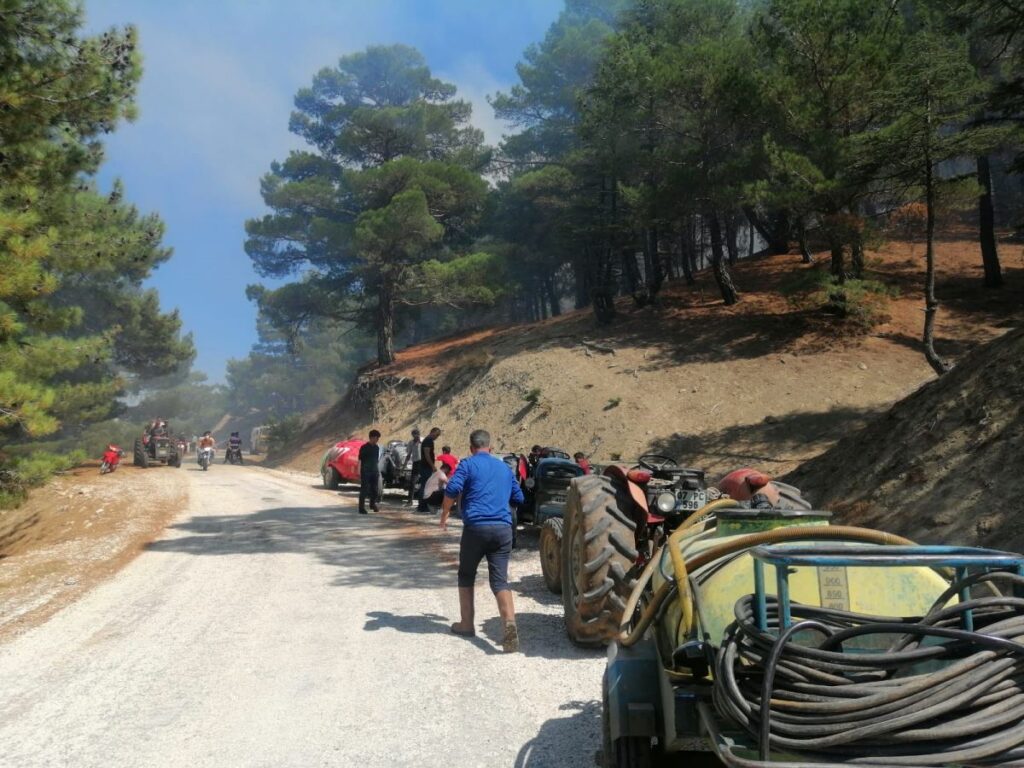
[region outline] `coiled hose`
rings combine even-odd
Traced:
[[[1024,765],[1024,599],[1004,595],[968,599],[947,607],[947,601],[962,590],[981,583],[1024,587],[1024,577],[1002,572],[974,575],[951,585],[924,617],[882,617],[792,603],[793,625],[778,635],[778,603],[770,596],[768,632],[757,627],[752,594],[740,599],[735,606],[735,621],[729,628],[715,658],[713,701],[719,715],[733,721],[758,740],[761,760],[769,758],[769,749],[814,762],[893,766]],[[961,629],[966,610],[972,611],[975,631]],[[855,640],[857,648],[844,652],[844,644]]]

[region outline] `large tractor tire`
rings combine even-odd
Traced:
[[[168,456],[168,460],[167,465],[176,468],[181,468],[182,459],[180,451],[176,448],[171,450]]]
[[[558,518],[551,518],[545,522],[541,529],[539,537],[539,552],[541,561],[542,575],[546,586],[553,594],[562,594],[562,576],[561,571],[563,543],[563,520]]]
[[[148,457],[141,438],[137,438],[134,443],[133,456],[133,462],[134,466],[142,468],[148,468]]]
[[[626,602],[636,580],[633,569],[638,557],[636,546],[636,522],[632,516],[635,505],[626,488],[605,476],[588,475],[575,479],[569,489],[564,519],[562,570],[562,592],[567,633],[573,642],[586,646],[606,645],[618,632]]]
[[[326,465],[322,471],[322,476],[324,488],[331,490],[338,490],[341,478],[337,470],[332,466]]]

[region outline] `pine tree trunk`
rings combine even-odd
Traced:
[[[656,298],[665,280],[665,272],[664,267],[659,250],[659,244],[660,238],[657,226],[652,226],[647,231],[647,248],[650,255],[650,271],[648,274],[648,282],[650,297],[652,301]]]
[[[925,313],[923,340],[926,359],[936,373],[941,376],[951,368],[937,353],[934,348],[934,327],[936,314],[939,306],[935,293],[934,239],[935,221],[935,186],[930,152],[925,149],[926,240]],[[929,128],[931,121],[929,116]]]
[[[602,175],[600,197],[602,211],[605,206],[606,200],[610,201],[608,218],[602,247],[603,259],[597,283],[592,288],[590,297],[598,324],[607,325],[615,319],[616,313],[614,298],[618,285],[613,283],[613,269],[615,246],[614,230],[617,220],[617,183],[613,176],[610,180],[610,190],[608,177]]]
[[[394,348],[395,300],[392,284],[389,277],[383,276],[378,293],[378,315],[377,320],[378,364],[385,365],[392,363],[395,359]]]
[[[578,310],[584,308],[588,305],[590,298],[590,273],[593,268],[593,266],[588,249],[585,249],[582,257],[578,257],[573,264],[574,288],[574,308]]]
[[[748,217],[748,258],[752,259],[755,254],[755,248],[756,230],[752,222],[750,222]]]
[[[728,262],[729,266],[735,266],[738,262],[738,258],[737,229],[734,218],[730,213],[724,217],[726,244],[728,255]]]
[[[863,244],[859,233],[853,236],[851,244],[851,274],[854,279],[863,279],[865,266]]]
[[[844,247],[842,241],[838,239],[835,235],[830,235],[830,245],[831,261],[830,270],[832,275],[840,285],[846,282],[846,269],[844,259]]]
[[[801,258],[801,262],[805,264],[814,264],[814,258],[808,247],[806,237],[806,224],[802,217],[798,220],[797,231]]]
[[[545,282],[552,317],[556,317],[561,315],[560,299],[558,295],[556,283],[553,275],[547,278]]]
[[[681,261],[683,273],[685,281],[688,286],[692,286],[696,283],[692,264],[692,253],[694,248],[693,241],[693,227],[692,220],[684,224],[680,236]]]
[[[713,273],[721,293],[725,305],[730,306],[736,304],[739,300],[739,295],[733,283],[724,259],[721,228],[717,213],[713,211],[708,217],[712,249],[712,263]]]
[[[984,284],[986,288],[998,288],[1002,286],[1003,280],[995,232],[995,221],[993,191],[989,157],[981,154],[976,160],[978,181],[983,191],[979,198],[979,235],[984,272]]]

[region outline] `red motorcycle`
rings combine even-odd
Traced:
[[[120,447],[114,444],[109,444],[102,458],[102,462],[100,470],[101,474],[113,472],[117,467],[124,452]]]

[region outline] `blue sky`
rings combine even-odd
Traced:
[[[526,46],[539,40],[563,7],[561,0],[159,0],[86,0],[87,25],[91,32],[127,22],[138,26],[145,70],[139,93],[140,118],[109,137],[101,184],[118,177],[124,181],[128,198],[144,211],[157,211],[167,224],[166,242],[176,255],[156,273],[150,283],[159,289],[165,309],[179,307],[187,330],[194,332],[198,351],[197,368],[221,381],[227,358],[244,357],[255,339],[255,311],[244,295],[245,286],[258,280],[243,249],[244,221],[265,211],[259,195],[259,180],[274,159],[281,159],[302,143],[286,130],[294,94],[321,68],[336,63],[338,57],[371,44],[399,42],[418,47],[436,75],[456,84],[461,95],[474,103],[474,121],[494,143],[503,132],[485,97],[516,82],[515,65]]]

